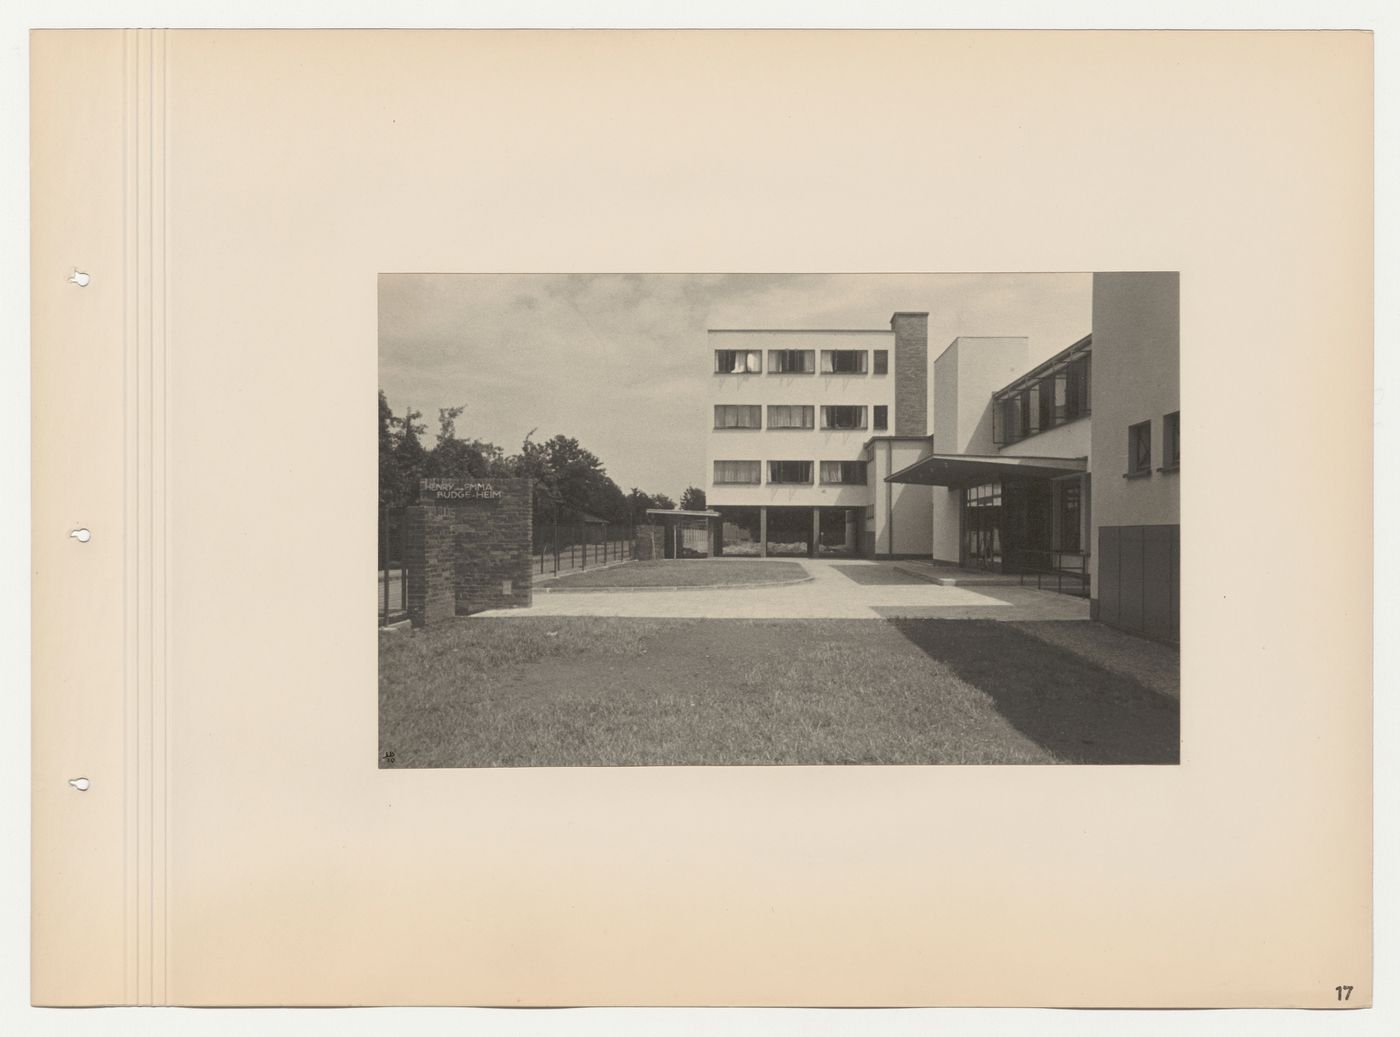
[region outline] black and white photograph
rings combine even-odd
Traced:
[[[1179,275],[1169,270],[1086,273],[834,274],[515,274],[383,273],[378,280],[378,563],[379,767],[399,768],[1011,764],[1177,765],[1180,761],[1180,504]]]

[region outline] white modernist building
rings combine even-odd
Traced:
[[[927,313],[896,313],[888,330],[713,329],[706,336],[712,371],[707,411],[713,422],[707,441],[707,503],[724,516],[721,553],[893,556],[925,557],[931,548],[928,492],[886,483],[884,477],[929,453],[928,412]]]
[[[1029,577],[1042,584],[1090,597],[1092,616],[1127,630],[1174,642],[1179,625],[1180,529],[1179,277],[1167,271],[1094,274],[1092,332],[1035,366],[1025,337],[958,337],[941,352],[929,370],[926,313],[895,313],[887,330],[711,330],[707,337],[710,374],[707,503],[719,516],[711,520],[711,553],[842,555],[869,558],[921,558],[946,565]]]

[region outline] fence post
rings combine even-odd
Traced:
[[[581,549],[582,564],[581,568],[586,570],[587,564],[587,551],[586,526],[582,527],[583,535],[579,538],[582,540]],[[578,527],[576,527],[576,537],[579,537]]]

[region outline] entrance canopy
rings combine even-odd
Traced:
[[[1085,473],[1087,469],[1087,458],[1018,457],[1010,456],[946,455],[934,454],[888,476],[886,482],[957,487],[971,486],[996,479],[1007,480],[1057,477]]]
[[[717,518],[721,517],[719,512],[711,510],[651,509],[647,509],[646,515],[662,518],[688,519],[701,518]]]

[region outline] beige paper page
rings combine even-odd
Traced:
[[[34,998],[37,1003],[340,1004],[1298,1005],[1370,1003],[1371,44],[1357,33],[505,32],[39,32],[33,37],[34,375]],[[1073,271],[1180,270],[1182,391],[1199,444],[1183,483],[1182,765],[1174,767],[728,768],[400,771],[376,768],[376,631],[367,611],[375,537],[376,276],[383,271]],[[64,282],[75,263],[93,277],[85,289]]]

